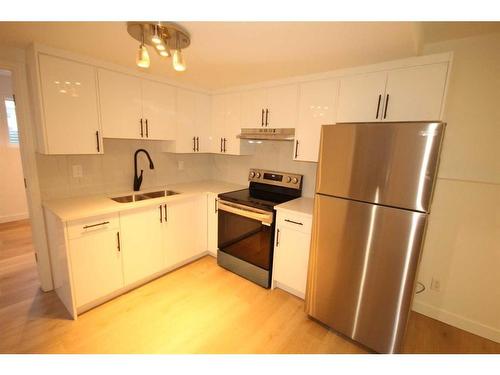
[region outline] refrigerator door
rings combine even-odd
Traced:
[[[439,153],[444,131],[444,123],[413,122],[415,123],[371,123],[327,125],[322,127],[322,132],[316,192],[323,194],[420,211],[428,212],[439,159]]]
[[[391,353],[400,351],[414,288],[414,282],[427,218],[427,214],[326,196],[317,194],[315,199],[314,218],[306,298],[306,310],[309,315],[345,335],[378,352]]]

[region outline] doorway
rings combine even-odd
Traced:
[[[23,169],[21,158],[19,136],[12,72],[4,69],[0,69],[0,171],[2,171],[0,186],[0,307],[7,305],[18,303],[27,298],[32,298],[39,292],[40,284],[38,278],[27,199],[26,194]]]

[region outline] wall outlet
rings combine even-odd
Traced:
[[[75,178],[79,178],[83,177],[83,170],[81,165],[73,165],[72,168],[73,177]]]
[[[184,170],[184,161],[179,160],[178,163],[178,170]]]
[[[432,278],[430,286],[430,289],[438,292],[442,289],[441,288],[440,280],[436,279],[437,278]]]

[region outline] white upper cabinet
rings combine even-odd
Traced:
[[[99,85],[99,94],[104,137],[109,138],[140,139],[147,139],[164,140],[173,139],[175,127],[175,88],[165,84],[103,69],[98,69]]]
[[[291,85],[287,85],[268,88],[268,95],[267,99],[268,105],[267,122],[267,126],[273,128],[295,128],[297,119],[298,91],[298,85],[295,84]]]
[[[448,63],[441,63],[389,71],[387,80],[384,113],[384,121],[433,121],[441,119],[441,111],[444,97],[448,67]]]
[[[39,70],[39,80],[41,95],[40,105],[41,125],[44,129],[37,129],[38,139],[38,151],[47,154],[95,154],[102,153],[102,144],[97,95],[96,70],[93,66],[42,54],[38,54]]]
[[[147,139],[162,140],[174,139],[175,135],[175,115],[176,109],[175,107],[176,93],[175,87],[149,80],[142,80],[142,115],[145,125],[148,132]]]
[[[448,69],[448,62],[431,64],[353,76],[341,78],[337,122],[363,122],[386,121],[427,121],[440,120],[442,109]]]
[[[243,96],[238,93],[233,93],[229,94],[215,95],[212,98],[212,111],[210,131],[211,145],[210,152],[216,153],[236,155],[245,155],[253,153],[255,147],[247,141],[237,138],[241,131],[241,97]]]
[[[241,95],[241,128],[248,128],[267,127],[274,128],[294,128],[296,123],[298,91],[298,85],[291,84],[244,92]]]
[[[141,80],[136,77],[107,70],[98,69],[99,87],[99,95],[101,107],[101,113],[103,132],[103,137],[111,138],[139,139],[144,138],[145,132],[145,125],[142,121],[142,111]]]
[[[210,109],[210,96],[208,95],[182,89],[177,89],[176,112],[176,129],[175,142],[169,142],[164,151],[179,153],[192,153],[209,152],[210,147],[209,132],[211,107]]]
[[[351,76],[340,79],[340,89],[337,118],[337,122],[372,122],[380,120],[383,112],[383,107],[385,88],[388,73],[384,71]]]
[[[339,83],[339,79],[329,79],[303,83],[299,85],[299,94],[298,119],[295,133],[294,156],[294,160],[317,162],[321,130],[322,125],[335,123],[336,119],[336,111]]]

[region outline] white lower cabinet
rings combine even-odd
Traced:
[[[192,197],[170,203],[166,205],[167,209],[166,216],[167,220],[163,235],[163,252],[165,267],[169,268],[187,261],[206,252],[207,248],[207,239],[206,194],[201,194]]]
[[[162,238],[164,227],[163,205],[156,205],[143,208],[120,212],[121,244],[123,260],[123,271],[125,286],[146,278],[157,272],[161,271],[164,267],[164,260],[162,248]]]
[[[301,298],[305,296],[308,265],[311,233],[311,217],[305,215],[295,214],[288,211],[282,211],[278,210],[275,238],[273,273],[273,286],[287,291]]]
[[[70,255],[76,308],[80,307],[105,296],[123,287],[124,283],[122,272],[122,255],[120,245],[120,232],[118,215],[111,217],[103,217],[68,223],[68,240]]]
[[[218,206],[217,208],[218,201],[217,194],[212,193],[208,193],[207,196],[207,250],[211,255],[216,256],[218,248]]]

